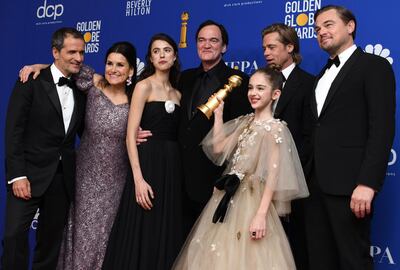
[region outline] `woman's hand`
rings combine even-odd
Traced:
[[[219,104],[219,105],[214,111],[214,117],[217,118],[217,117],[221,119],[222,119],[224,106],[224,101],[219,99],[218,98]]]
[[[250,225],[250,226],[249,230],[251,239],[256,240],[263,238],[266,234],[266,216],[263,214],[259,214],[257,213],[254,217]]]
[[[219,106],[215,109],[213,113],[214,113],[214,120],[215,124],[223,124],[223,115],[224,105],[224,101],[219,99],[218,98],[219,104]]]
[[[30,74],[33,73],[33,79],[36,79],[40,73],[41,69],[42,69],[48,66],[47,65],[39,64],[36,64],[32,65],[27,65],[20,69],[19,73],[19,77],[21,82],[24,83],[28,80]]]
[[[135,179],[135,188],[136,202],[143,208],[150,211],[153,206],[151,200],[152,199],[154,199],[154,194],[150,185],[142,178],[143,179]]]

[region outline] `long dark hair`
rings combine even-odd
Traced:
[[[136,60],[137,56],[135,47],[131,43],[126,41],[121,41],[123,42],[117,42],[115,43],[107,50],[105,58],[105,63],[107,63],[107,59],[110,54],[113,53],[118,53],[124,56],[129,64],[129,66],[133,68],[134,72],[132,77],[131,80],[132,83],[129,85],[126,84],[125,88],[125,92],[128,98],[130,105],[130,102],[134,88],[136,83],[137,71]],[[104,80],[105,85],[109,83]]]
[[[153,43],[157,40],[161,40],[166,42],[170,45],[171,45],[174,51],[176,58],[173,65],[170,69],[169,76],[169,81],[171,84],[173,88],[177,88],[177,85],[180,73],[180,62],[178,54],[178,48],[176,42],[168,35],[164,33],[160,33],[155,35],[151,38],[151,39],[149,43],[147,53],[145,58],[146,62],[146,66],[145,66],[143,71],[140,75],[138,81],[140,81],[154,74],[155,72],[155,68],[153,64],[150,59],[151,57],[151,48]]]
[[[266,66],[256,70],[252,75],[259,73],[263,74],[267,80],[268,81],[269,81],[273,90],[278,89],[282,90],[283,79],[281,73],[275,68],[271,66]]]

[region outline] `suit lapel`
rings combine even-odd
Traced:
[[[80,108],[79,103],[80,101],[78,97],[79,93],[78,92],[79,90],[75,87],[72,89],[74,101],[74,107],[70,122],[66,135],[67,138],[68,136],[75,126],[77,122]]]
[[[326,98],[319,117],[321,117],[324,113],[332,100],[335,94],[339,88],[342,83],[344,79],[348,74],[360,55],[363,53],[361,49],[357,47],[357,49],[350,57],[346,62],[339,72],[338,74],[332,83],[327,96]],[[316,107],[315,94],[315,90],[317,83],[316,84],[314,88],[314,94],[315,112],[317,116]],[[322,75],[320,73],[319,79]]]
[[[277,104],[275,111],[275,117],[279,118],[279,116],[287,105],[293,96],[294,96],[296,89],[298,89],[299,85],[301,82],[299,79],[299,74],[298,69],[300,69],[296,66],[291,73],[288,78],[282,90],[282,93]]]
[[[313,90],[313,94],[311,96],[311,100],[310,105],[312,113],[312,116],[315,118],[313,119],[318,119],[317,105],[316,100],[315,92],[319,79],[322,77],[321,72],[318,76],[314,83]]]
[[[201,66],[193,72],[193,76],[191,78],[188,82],[195,85],[191,86],[188,86],[188,90],[189,89],[192,91],[187,95],[188,101],[186,104],[188,105],[186,109],[187,109],[187,113],[188,119],[191,119],[193,117],[192,112],[193,101],[195,94],[196,96],[196,91],[198,91],[200,80],[198,80],[198,77],[201,72],[202,67]]]
[[[50,67],[47,68],[42,71],[43,75],[43,78],[42,82],[43,88],[46,92],[48,95],[50,100],[58,114],[61,118],[62,120],[62,115],[61,106],[59,98],[56,87],[54,83],[53,78],[51,74]]]

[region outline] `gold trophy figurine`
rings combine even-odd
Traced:
[[[219,100],[224,100],[233,89],[241,85],[242,81],[241,77],[237,75],[232,75],[228,80],[228,84],[224,84],[224,88],[218,90],[218,92],[212,95],[205,104],[199,106],[198,109],[209,119],[210,119],[212,115],[214,110],[219,106]]]
[[[181,30],[180,37],[179,48],[186,48],[187,46],[187,22],[189,19],[189,15],[187,12],[183,12],[181,15],[181,21],[182,19],[181,26]]]

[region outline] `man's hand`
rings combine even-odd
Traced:
[[[138,145],[143,142],[146,142],[148,137],[152,136],[152,134],[150,130],[142,130],[139,126],[138,134],[137,132],[136,144]]]
[[[373,189],[367,186],[363,185],[358,185],[354,190],[351,197],[350,207],[352,211],[356,216],[358,218],[363,218],[371,213],[371,206],[373,198],[374,198],[375,192]]]
[[[12,188],[14,196],[15,196],[22,199],[29,200],[31,197],[31,189],[29,180],[26,178],[15,181],[15,182],[12,183]]]

